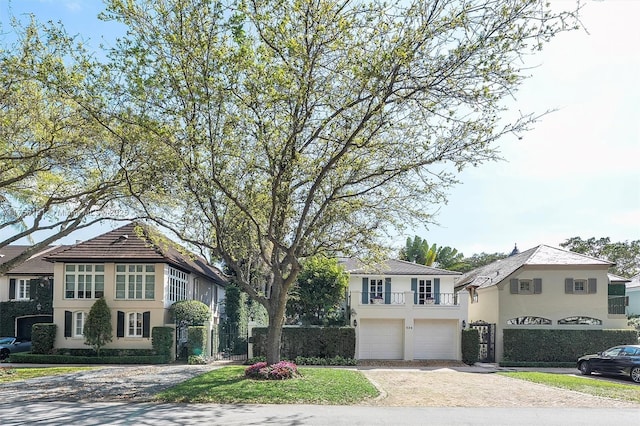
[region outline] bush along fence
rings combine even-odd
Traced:
[[[56,324],[34,324],[32,329],[33,337],[33,344],[31,353],[15,353],[10,355],[11,363],[37,363],[60,364],[159,364],[171,362],[171,353],[174,342],[174,331],[172,327],[153,327],[152,332],[152,349],[112,349],[102,348],[99,357],[93,348],[53,348],[56,331]]]
[[[333,358],[338,357],[350,359],[355,356],[355,330],[350,327],[284,327],[282,335],[281,359],[293,360],[297,357],[314,358]],[[266,343],[267,328],[259,327],[252,330],[250,341],[253,345],[253,357],[266,356],[265,342]]]
[[[564,363],[575,365],[577,358],[585,354],[595,353],[616,345],[629,344],[638,344],[638,333],[634,330],[543,330],[521,329],[504,329],[503,334],[504,356],[500,366],[513,366],[536,363]]]

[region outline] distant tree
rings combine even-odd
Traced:
[[[111,313],[109,308],[104,298],[100,297],[92,306],[88,315],[83,329],[83,333],[86,344],[94,348],[99,357],[102,348],[105,344],[112,341],[112,336]]]
[[[436,245],[429,246],[427,240],[415,235],[413,238],[409,237],[407,238],[405,247],[401,249],[399,256],[400,260],[403,260],[423,265],[431,266],[436,261],[437,249]]]
[[[348,275],[338,263],[336,259],[321,257],[312,257],[303,262],[303,267],[293,288],[287,304],[287,315],[304,323],[316,325],[326,324],[331,320],[340,316],[340,307],[345,298],[348,281]]]
[[[494,262],[501,259],[508,257],[508,255],[504,253],[483,253],[475,254],[468,258],[465,258],[457,264],[447,269],[464,273],[480,267]]]
[[[449,269],[461,266],[464,256],[461,252],[460,254],[457,249],[447,246],[443,246],[439,247],[435,244],[429,245],[427,240],[417,236],[407,238],[405,247],[400,250],[399,256],[400,260],[408,261],[428,266],[436,266],[443,269]]]
[[[437,249],[435,263],[438,268],[451,270],[459,265],[463,264],[464,257],[463,253],[459,253],[457,249],[446,246],[442,246]]]
[[[560,244],[560,246],[574,252],[584,254],[593,257],[607,260],[616,264],[616,265],[610,268],[610,272],[623,277],[630,278],[634,276],[640,272],[640,240],[619,242],[612,243],[609,237],[605,237],[597,239],[593,237],[585,240],[579,237],[573,237]]]

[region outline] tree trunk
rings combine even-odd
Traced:
[[[268,309],[269,321],[266,345],[266,360],[269,366],[280,361],[281,351],[281,344],[282,330],[284,323],[288,289],[290,286],[290,282],[280,280],[278,283],[274,282],[272,286],[272,290],[270,297]]]
[[[269,366],[280,361],[280,355],[282,331],[284,321],[284,317],[282,315],[278,316],[273,316],[271,312],[269,312],[269,321],[266,344],[266,361]]]

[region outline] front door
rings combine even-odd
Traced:
[[[492,324],[481,321],[470,324],[470,327],[478,330],[479,336],[479,361],[482,362],[491,363],[495,362],[495,344],[496,324]]]

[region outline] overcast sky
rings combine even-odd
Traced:
[[[454,247],[468,256],[482,252],[509,252],[516,242],[521,251],[540,244],[556,246],[570,237],[609,237],[614,241],[640,240],[640,83],[640,32],[637,25],[640,14],[640,0],[586,1],[581,19],[587,29],[561,34],[551,41],[540,54],[530,58],[527,64],[531,77],[518,92],[512,106],[513,111],[542,113],[547,110],[555,110],[541,119],[532,131],[522,135],[522,140],[510,136],[501,141],[500,148],[505,161],[465,170],[459,177],[461,184],[451,189],[448,204],[440,207],[437,219],[440,224],[414,230],[397,238],[396,245],[401,246],[407,236],[418,235],[432,243]],[[103,7],[99,0],[0,0],[0,20],[6,29],[9,7],[14,15],[32,11],[41,20],[62,21],[70,34],[81,33],[94,46],[118,24],[98,22],[96,15]],[[110,225],[79,232],[60,242],[69,243],[90,238],[110,230]],[[554,6],[568,8],[575,6],[575,0],[553,0]]]

